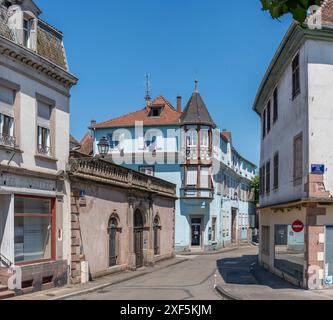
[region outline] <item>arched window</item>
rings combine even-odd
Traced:
[[[160,253],[160,233],[161,229],[160,220],[158,216],[156,216],[153,223],[154,239],[154,255],[159,255]]]
[[[118,222],[117,218],[113,217],[112,217],[109,222],[108,228],[109,240],[109,267],[112,267],[118,265],[119,251],[119,233]]]
[[[144,226],[143,216],[140,210],[136,210],[134,216],[134,227],[137,228],[143,228]]]

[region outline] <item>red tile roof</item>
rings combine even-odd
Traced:
[[[230,142],[231,142],[232,134],[233,133],[226,131],[224,131],[221,133],[222,137],[223,137]]]
[[[144,108],[140,110],[105,122],[99,123],[93,126],[95,128],[123,127],[135,126],[135,122],[142,121],[145,126],[171,125],[180,124],[180,119],[181,113],[176,110],[169,101],[162,96],[158,96],[155,100],[154,99],[148,109]],[[149,117],[150,108],[155,106],[163,108],[159,117]]]
[[[85,136],[83,138],[80,143],[81,147],[80,152],[84,154],[91,155],[93,154],[93,143],[94,139],[93,138],[89,132],[87,132]]]

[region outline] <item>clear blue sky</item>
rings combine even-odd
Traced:
[[[270,61],[291,21],[290,17],[283,18],[281,22],[272,20],[267,12],[262,12],[259,0],[240,0],[236,1],[216,0],[118,0],[83,1],[75,0],[35,0],[43,12],[41,17],[64,33],[64,41],[71,70],[80,80],[78,86],[73,89],[71,104],[71,132],[79,141],[86,132],[91,119],[103,121],[137,110],[144,106],[144,75],[147,71],[151,74],[152,96],[162,94],[175,105],[177,94],[183,95],[183,105],[187,102],[194,88],[194,79],[199,78],[199,89],[211,114],[220,128],[232,130],[234,145],[242,155],[258,164],[260,149],[260,120],[252,110],[252,104],[259,85]]]

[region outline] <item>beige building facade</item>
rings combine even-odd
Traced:
[[[13,279],[12,266],[19,270],[15,283],[19,284],[14,290],[19,294],[65,284],[68,279],[68,264],[70,260],[70,219],[69,215],[70,209],[69,184],[65,176],[66,165],[68,160],[69,128],[70,88],[77,83],[77,78],[70,73],[68,66],[62,39],[62,33],[39,18],[40,10],[31,0],[1,2],[0,7],[0,219],[0,285],[6,287],[9,279]]]
[[[127,270],[133,270],[145,266],[152,265],[158,261],[174,257],[176,187],[172,184],[156,178],[115,165],[104,159],[82,157],[76,155],[70,162],[69,175],[71,183],[71,278],[73,283],[80,283],[101,276]]]

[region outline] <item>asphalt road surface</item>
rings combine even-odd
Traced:
[[[214,289],[215,281],[220,281],[221,277],[217,266],[219,261],[230,258],[237,257],[244,255],[257,255],[257,248],[243,248],[239,250],[221,254],[204,256],[191,256],[190,260],[164,269],[158,270],[140,277],[126,281],[116,285],[112,285],[102,290],[92,293],[71,298],[70,300],[221,300],[222,298]]]

